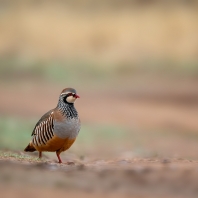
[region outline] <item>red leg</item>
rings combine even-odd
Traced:
[[[57,158],[58,156],[59,163],[62,163],[62,161],[60,157],[60,153],[56,152]]]
[[[39,158],[42,158],[42,153],[43,152],[39,151]]]

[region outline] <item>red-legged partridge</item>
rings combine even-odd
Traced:
[[[42,151],[56,152],[59,162],[62,163],[60,156],[60,153],[70,148],[74,142],[79,132],[80,128],[80,120],[77,112],[74,106],[74,102],[79,97],[77,94],[75,89],[71,88],[66,88],[60,94],[58,103],[57,107],[49,111],[41,117],[41,118],[37,123],[32,133],[32,138],[30,142],[24,151],[31,152],[35,151],[39,151],[39,158],[42,158]]]

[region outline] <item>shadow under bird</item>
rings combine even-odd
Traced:
[[[58,103],[57,107],[49,111],[41,117],[41,118],[37,123],[32,133],[32,138],[30,142],[24,151],[29,152],[39,151],[39,158],[43,157],[42,156],[42,152],[45,151],[52,152],[56,152],[57,158],[58,156],[59,163],[63,163],[60,157],[60,153],[70,148],[74,142],[80,130],[80,126],[81,126],[79,117],[77,111],[74,106],[74,103],[79,96],[77,94],[75,89],[71,88],[65,88],[60,94]]]

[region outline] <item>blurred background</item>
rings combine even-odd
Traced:
[[[57,105],[58,97],[64,87],[74,87],[81,97],[75,104],[81,118],[82,126],[79,136],[70,150],[62,154],[63,160],[72,159],[121,159],[139,157],[148,157],[198,159],[198,34],[198,1],[193,0],[57,0],[0,0],[0,143],[0,150],[22,151],[28,143],[35,124],[43,114]],[[46,154],[47,158],[56,159],[55,154]]]
[[[84,155],[95,153],[97,149],[100,155],[107,155],[106,148],[115,156],[124,154],[131,155],[174,155],[197,158],[198,138],[198,88],[198,8],[197,1],[183,1],[125,0],[107,1],[75,0],[55,1],[33,0],[24,1],[0,0],[0,76],[1,98],[0,107],[1,149],[22,149],[26,146],[35,123],[45,112],[56,106],[61,90],[66,87],[74,87],[81,97],[76,103],[82,122],[82,130],[76,143],[71,150]]]

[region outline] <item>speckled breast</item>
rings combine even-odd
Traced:
[[[71,139],[75,139],[77,136],[80,130],[80,119],[78,118],[74,118],[70,119],[66,119],[62,122],[60,122],[56,121],[54,124],[54,133],[60,138],[64,139],[68,138]]]

